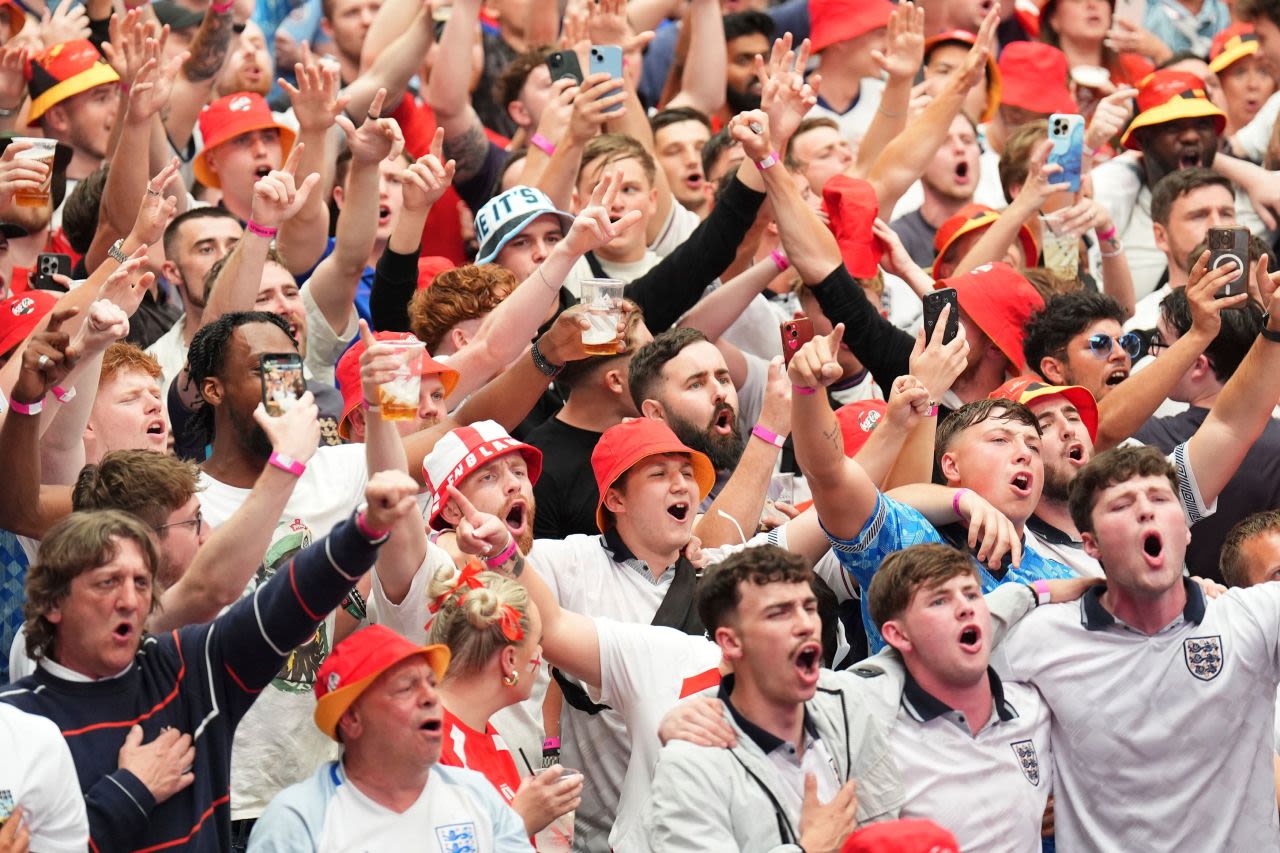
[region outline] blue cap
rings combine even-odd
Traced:
[[[476,215],[474,221],[479,248],[476,264],[492,263],[505,245],[539,216],[553,214],[560,217],[566,235],[572,224],[574,216],[556,208],[548,196],[540,190],[526,186],[516,186],[495,197],[485,204]]]

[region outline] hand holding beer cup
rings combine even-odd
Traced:
[[[51,182],[56,141],[48,139],[17,137],[7,146],[0,160],[0,207],[6,207],[11,203],[26,207],[37,207],[51,203]]]
[[[365,402],[372,414],[376,410],[383,420],[414,420],[417,416],[421,386],[422,359],[425,353],[425,344],[410,336],[400,340],[376,340],[365,321],[360,320],[360,334],[366,348],[360,359],[362,388]]]

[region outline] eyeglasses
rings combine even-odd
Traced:
[[[1148,342],[1148,353],[1154,357],[1158,355],[1160,351],[1168,348],[1171,345],[1165,341],[1159,331],[1153,331]]]
[[[154,528],[157,532],[161,532],[169,528],[173,527],[189,525],[195,525],[195,534],[198,538],[202,531],[203,521],[202,509],[197,511],[194,517],[184,521],[174,522],[156,526]]]
[[[1137,358],[1141,351],[1141,339],[1135,332],[1129,332],[1116,337],[1103,333],[1096,333],[1087,340],[1092,354],[1100,358],[1105,358],[1110,355],[1114,344],[1118,344],[1125,353],[1132,359]]]

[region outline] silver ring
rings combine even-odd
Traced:
[[[148,186],[145,192],[149,195],[160,196],[161,192],[152,188]]]
[[[52,363],[52,361],[47,354],[41,354],[38,359],[38,365],[42,370],[48,368]]]

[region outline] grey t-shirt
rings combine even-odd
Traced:
[[[933,264],[935,256],[934,242],[937,229],[925,220],[919,209],[892,221],[889,225],[902,241],[913,262],[926,270]]]

